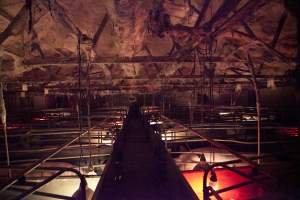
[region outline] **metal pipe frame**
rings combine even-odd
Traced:
[[[15,134],[9,135],[7,136],[11,138],[14,137],[22,137],[26,136],[27,137],[42,136],[49,136],[64,135],[72,135],[77,134],[80,132],[78,131],[73,131],[71,132],[55,132],[51,133],[53,132],[43,133],[37,133],[25,135],[23,134]],[[109,132],[104,129],[102,130],[98,130],[101,131]],[[93,133],[90,135],[97,135],[97,133]],[[1,134],[0,138],[4,137]]]
[[[82,155],[81,157],[79,156],[71,156],[57,157],[46,159],[50,161],[56,160],[60,160],[73,159],[83,158],[87,158],[91,155]],[[21,163],[25,163],[37,161],[40,159],[27,159],[25,160],[14,160],[10,163],[13,164]],[[92,154],[92,157],[108,156],[111,154],[107,154],[103,153],[104,154]],[[1,165],[0,168],[3,168]]]
[[[59,170],[58,172],[39,183],[33,187],[31,188],[33,189],[28,190],[20,195],[14,198],[13,200],[22,200],[24,199],[35,192],[39,189],[59,176],[68,171],[75,173],[80,179],[80,198],[78,199],[85,200],[86,200],[86,187],[87,183],[85,177],[77,170],[72,168],[54,167],[39,167],[39,169],[46,170],[52,170],[50,171],[56,170],[54,171]]]
[[[33,171],[37,168],[43,163],[50,159],[57,154],[62,151],[66,148],[71,144],[76,141],[81,137],[88,133],[88,131],[85,131],[81,133],[76,137],[75,137],[69,141],[66,142],[54,151],[49,153],[38,160],[33,164],[24,169],[20,174],[9,179],[5,184],[0,186],[0,194],[4,191],[6,190],[14,184],[19,180]],[[99,125],[99,126],[103,125],[108,119],[109,118],[105,118]],[[93,129],[97,127],[92,127],[91,130],[95,130]]]
[[[261,185],[266,185],[261,182],[261,180],[268,178],[272,178],[273,177],[265,176],[265,174],[261,174],[265,177],[261,178],[257,179],[258,178],[252,178],[252,177],[237,170],[231,167],[227,166],[229,164],[234,164],[242,162],[243,161],[240,159],[235,160],[227,161],[225,162],[215,163],[211,165],[209,165],[204,168],[203,183],[203,199],[205,200],[209,200],[209,196],[214,195],[217,199],[220,197],[219,194],[220,193],[235,189],[240,187],[248,185],[253,183],[257,183]],[[207,186],[207,178],[210,171],[216,167],[222,167],[227,169],[237,174],[250,180],[251,181],[248,181],[231,186],[215,191],[211,186]],[[256,160],[260,159],[266,156],[255,156],[257,157],[248,158],[251,160]]]
[[[5,185],[0,187],[0,193],[7,189],[15,183],[20,179],[34,170],[49,159],[51,158],[63,150],[71,144],[77,140],[82,136],[86,134],[89,131],[84,131],[86,132],[83,132],[76,137],[60,146],[59,148],[52,152],[51,152],[44,156],[33,164],[25,169],[23,171],[20,175],[10,178]]]
[[[164,119],[168,121],[170,121],[174,123],[179,125],[192,133],[198,136],[207,141],[214,146],[218,148],[224,149],[225,150],[229,152],[238,158],[249,164],[251,166],[256,168],[257,166],[257,164],[253,162],[254,161],[248,159],[247,157],[243,156],[237,152],[226,146],[221,143],[217,142],[211,138],[210,138],[207,136],[202,135],[190,128],[172,120],[165,116],[160,116]]]
[[[46,192],[42,192],[36,191],[32,193],[32,194],[40,196],[53,198],[57,199],[68,200],[74,200],[74,198],[72,197],[61,195],[48,193]],[[28,190],[19,188],[12,187],[7,190],[10,190],[18,192],[25,192]]]

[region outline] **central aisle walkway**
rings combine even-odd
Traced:
[[[178,199],[191,200],[198,199],[177,168],[173,160],[165,149],[164,144],[158,135],[154,133],[143,119],[136,104],[133,104],[130,109],[128,116],[123,129],[116,140],[110,161],[107,163],[103,176],[99,182],[93,198],[95,200],[109,200],[113,199],[124,200],[174,200]]]

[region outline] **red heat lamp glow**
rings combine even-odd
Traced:
[[[8,126],[7,129],[17,129],[22,128],[22,125],[20,124],[12,124]]]
[[[6,129],[9,130],[13,130],[18,129],[24,127],[20,124],[15,123],[7,125]],[[3,129],[3,125],[1,122],[0,127],[0,129]]]
[[[236,189],[225,192],[220,194],[223,200],[233,200],[242,199],[244,200],[262,197],[265,193],[262,188],[257,185],[258,184],[253,183]],[[215,170],[217,177],[217,181],[213,185],[214,190],[219,190],[231,186],[248,181],[249,180],[235,173],[225,169],[221,168]],[[183,172],[183,175],[194,191],[197,195],[199,199],[203,199],[203,179],[204,171],[200,170],[201,171],[187,171]],[[236,167],[235,169],[247,174],[251,173],[251,167]],[[210,183],[210,179],[211,175],[210,173],[207,180],[207,184],[212,186]],[[212,195],[210,199],[215,199]]]
[[[299,137],[299,129],[297,128],[282,128],[281,131],[283,134],[291,137]]]

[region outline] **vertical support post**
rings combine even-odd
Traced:
[[[162,113],[164,116],[165,112],[165,96],[163,94],[162,99]]]
[[[167,140],[167,131],[166,130],[162,130],[164,131],[165,139],[165,145],[166,151],[168,147]]]
[[[0,82],[0,109],[1,119],[3,126],[4,135],[5,143],[5,147],[7,162],[8,170],[9,177],[11,177],[10,162],[9,149],[8,145],[7,130],[6,116],[7,116],[5,105],[4,97],[3,92],[3,84],[4,83]]]
[[[92,162],[91,157],[92,157],[91,142],[91,131],[90,133],[91,125],[90,107],[90,88],[91,87],[90,78],[91,57],[91,48],[87,53],[86,51],[88,61],[87,66],[87,85],[88,83],[87,92],[87,114],[88,130],[89,148],[89,170],[93,170]]]
[[[80,135],[82,132],[82,115],[81,111],[82,101],[81,81],[81,69],[82,65],[81,54],[81,38],[82,36],[80,32],[78,34],[78,42],[77,46],[78,56],[78,109],[78,118],[79,132],[79,136],[80,152],[79,169],[80,172],[81,164],[82,151],[81,140],[81,135]]]
[[[146,94],[144,92],[143,97],[143,106],[146,106]]]
[[[192,105],[192,101],[190,98],[189,103],[189,118],[190,126],[192,126],[193,122],[193,116],[194,118],[193,114],[194,116]]]
[[[297,116],[298,132],[300,131],[300,98],[300,44],[300,14],[298,14],[297,17],[297,28],[298,32],[297,37],[298,42],[297,57],[296,74],[295,72],[296,82],[296,100],[297,112]],[[299,0],[297,4],[299,9]]]
[[[152,97],[152,106],[155,106],[155,94],[153,92]]]
[[[257,120],[257,156],[259,157],[261,153],[261,109],[260,96],[259,89],[257,83],[255,71],[253,62],[252,61],[251,57],[248,53],[248,59],[249,63],[248,66],[252,76],[252,82],[255,93],[256,101]],[[261,159],[258,159],[257,161],[259,165],[260,163]]]

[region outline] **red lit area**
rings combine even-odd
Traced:
[[[297,128],[282,128],[281,130],[282,134],[286,135],[284,136],[295,137],[299,137],[299,129]]]
[[[46,121],[50,119],[46,117],[45,117],[36,117],[31,119],[34,121]]]
[[[220,194],[223,200],[236,200],[241,199],[246,200],[260,197],[264,195],[263,189],[256,184],[251,184],[226,192]],[[217,177],[217,183],[212,187],[216,190],[218,190],[231,186],[244,182],[249,181],[249,180],[235,173],[225,169],[217,169],[215,170]],[[182,173],[183,175],[199,198],[199,199],[203,199],[203,179],[204,171],[187,171]],[[242,172],[247,174],[251,173],[251,168],[247,167],[240,167],[238,168],[234,168]],[[209,180],[210,174],[207,181],[210,185]],[[210,199],[215,199],[212,195]]]
[[[19,129],[25,127],[21,124],[17,123],[11,123],[7,124],[7,125],[6,129],[9,130],[14,130]],[[0,123],[0,129],[3,129],[3,125],[4,124]]]

